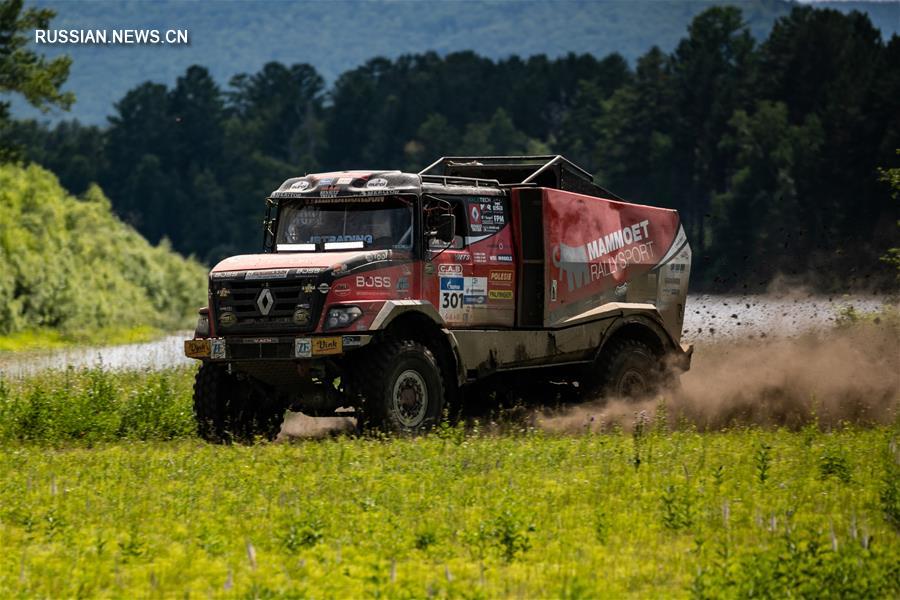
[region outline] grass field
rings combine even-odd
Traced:
[[[466,597],[786,597],[897,597],[900,591],[900,429],[893,427],[820,429],[813,424],[799,431],[743,429],[707,434],[638,419],[631,433],[555,435],[528,428],[503,435],[449,426],[421,439],[339,438],[283,444],[223,447],[205,445],[192,437],[189,404],[190,369],[157,373],[106,374],[100,371],[62,372],[2,385],[0,397],[0,596],[77,597]]]

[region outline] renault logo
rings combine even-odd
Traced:
[[[275,303],[274,299],[271,292],[268,288],[264,288],[259,295],[256,302],[261,314],[264,316],[268,315]]]

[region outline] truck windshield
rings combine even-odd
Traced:
[[[306,198],[283,202],[280,209],[276,242],[279,250],[307,251],[324,250],[344,250],[356,248],[393,249],[411,249],[413,244],[412,200],[398,196],[374,197],[352,198]]]

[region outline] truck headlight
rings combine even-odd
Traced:
[[[344,328],[356,320],[362,315],[362,311],[358,307],[352,306],[329,308],[325,323],[325,329],[329,329]]]
[[[198,319],[197,324],[195,330],[195,337],[208,337],[210,333],[209,320],[207,315],[200,315]]]

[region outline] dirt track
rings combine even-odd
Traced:
[[[877,295],[835,296],[819,296],[801,292],[796,294],[774,295],[693,295],[688,298],[683,331],[683,341],[691,343],[739,339],[792,337],[812,331],[824,331],[834,326],[841,310],[851,307],[861,313],[877,312],[883,305],[886,299]]]

